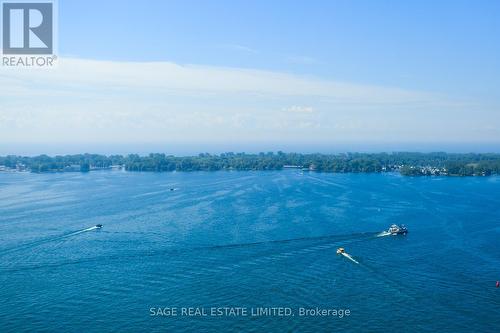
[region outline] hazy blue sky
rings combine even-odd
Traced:
[[[125,1],[75,1],[59,0],[59,66],[56,70],[24,71],[0,68],[0,139],[5,145],[39,143],[56,146],[62,142],[85,145],[129,143],[170,144],[225,143],[274,147],[271,143],[292,147],[295,143],[330,145],[346,144],[445,143],[500,143],[500,1]]]
[[[500,85],[500,1],[351,1],[234,1],[62,1],[60,5],[60,53],[79,57],[108,60],[169,61],[177,63],[270,70],[315,76],[335,80],[455,93],[459,95],[473,93],[500,98],[497,93]]]

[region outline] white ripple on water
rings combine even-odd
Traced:
[[[22,250],[28,249],[45,244],[54,242],[58,241],[83,233],[99,229],[96,225],[88,228],[65,234],[54,236],[47,238],[19,245],[19,246],[8,249],[0,253],[0,256],[6,254]]]

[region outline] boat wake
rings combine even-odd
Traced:
[[[297,238],[274,240],[270,240],[257,242],[239,243],[216,245],[210,245],[199,248],[206,249],[219,249],[228,248],[245,247],[276,244],[283,243],[290,243],[314,241],[347,241],[364,240],[373,239],[374,233],[372,232],[367,232],[363,233],[342,234],[338,235],[329,235]]]
[[[376,237],[382,237],[391,235],[391,233],[387,231],[382,231],[384,232],[380,232],[379,235],[378,233]]]
[[[60,237],[68,237],[76,235],[82,233],[98,229],[100,229],[100,228],[96,226],[92,226],[94,227],[91,227],[77,231],[67,234],[66,234]]]
[[[355,263],[359,265],[359,262],[356,260],[350,255],[346,253],[342,253],[343,256]]]
[[[15,252],[26,249],[28,249],[45,244],[57,241],[83,233],[95,230],[101,228],[97,226],[93,226],[88,228],[55,236],[47,238],[42,239],[28,243],[23,244],[12,248],[10,248],[4,251],[0,252],[0,256],[3,255]]]

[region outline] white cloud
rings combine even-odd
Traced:
[[[232,50],[240,51],[248,53],[255,54],[259,53],[259,51],[250,47],[238,44],[222,44],[221,47]]]
[[[25,70],[0,68],[0,142],[102,142],[157,142],[180,141],[184,142],[231,141],[249,142],[255,140],[281,141],[306,139],[312,141],[332,142],[336,140],[427,140],[446,137],[460,139],[468,135],[490,139],[499,132],[481,132],[472,129],[498,125],[498,121],[482,117],[480,108],[473,116],[461,103],[428,93],[395,88],[347,83],[269,71],[176,64],[168,62],[115,62],[67,58],[61,59],[58,68],[50,70]]]
[[[245,93],[304,96],[321,96],[343,101],[358,103],[362,102],[377,103],[411,102],[430,99],[427,95],[402,89],[344,83],[297,76],[275,72],[233,68],[213,67],[190,65],[185,66],[167,62],[151,62],[145,63],[101,61],[74,59],[61,59],[58,68],[51,70],[24,70],[4,68],[0,71],[4,85],[9,89],[1,94],[44,92],[48,87],[53,92],[63,94],[69,91],[79,93],[93,91],[100,91],[104,88],[111,92],[121,92],[126,89],[155,92],[173,92],[177,94],[204,93]]]
[[[283,109],[286,111],[296,113],[313,113],[314,111],[313,107],[309,106],[302,106],[294,105]]]

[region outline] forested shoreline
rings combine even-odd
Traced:
[[[79,154],[75,155],[53,156],[42,155],[36,156],[20,156],[14,155],[0,156],[0,170],[5,172],[22,171],[39,173],[48,172],[86,172],[107,169],[122,169],[127,171],[158,172],[185,171],[249,170],[279,170],[289,168],[320,172],[351,173],[365,173],[398,172],[407,176],[437,175],[456,176],[486,176],[494,174],[500,174],[500,154],[493,153],[483,154],[469,153],[465,154],[451,153],[417,153],[411,152],[375,153],[308,154],[290,153],[277,152],[251,154],[230,152],[216,155],[205,153],[194,156],[177,156],[155,153],[143,156],[132,154],[124,156],[118,155]]]

